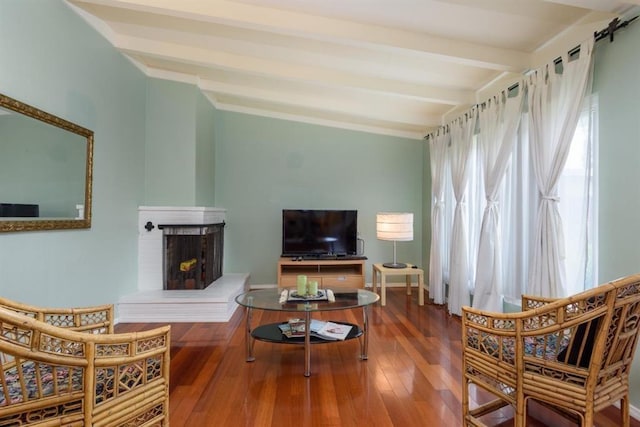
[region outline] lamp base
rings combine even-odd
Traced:
[[[383,263],[383,266],[387,268],[406,268],[407,266],[407,264],[403,263],[391,262],[393,263]]]

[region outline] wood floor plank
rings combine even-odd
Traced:
[[[375,304],[369,312],[369,360],[360,360],[359,340],[313,345],[311,356],[311,377],[304,377],[304,353],[302,345],[284,345],[256,342],[254,348],[255,362],[246,362],[246,329],[244,309],[238,309],[227,323],[172,323],[171,340],[170,417],[172,427],[246,426],[283,427],[353,427],[365,425],[375,427],[398,427],[423,425],[432,427],[461,425],[462,362],[460,319],[448,315],[445,308],[431,304],[418,306],[417,291],[408,297],[402,288],[388,288],[386,307]],[[540,406],[530,405],[528,427],[568,427],[572,425]],[[318,317],[324,320],[334,320],[362,324],[362,309],[348,311],[322,312]],[[284,321],[289,317],[286,313],[254,310],[252,325]],[[612,407],[598,414],[597,427],[620,426],[619,411]],[[506,408],[484,420],[490,425],[501,427],[513,426],[512,411]],[[116,332],[139,331],[154,328],[157,324],[117,324]],[[487,401],[486,392],[471,393],[473,401]],[[640,422],[634,420],[631,427],[640,427]]]

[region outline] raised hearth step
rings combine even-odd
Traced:
[[[236,296],[249,290],[249,273],[240,274],[226,274],[204,289],[184,290],[148,290],[125,296],[120,299],[117,305],[117,323],[148,323],[195,322],[228,322],[237,307],[235,300]]]

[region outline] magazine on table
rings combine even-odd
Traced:
[[[283,334],[288,338],[304,337],[305,333],[305,327],[304,320],[300,319],[291,319],[286,323],[280,324],[279,327]]]
[[[326,339],[343,340],[347,337],[353,326],[344,324],[327,321],[316,333]]]
[[[310,335],[316,337],[327,340],[344,340],[351,330],[352,326],[328,321],[323,321],[315,319],[310,319]],[[305,325],[303,319],[289,319],[288,323],[283,323],[278,325],[282,333],[288,338],[303,338],[305,334]]]

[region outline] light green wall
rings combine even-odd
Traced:
[[[425,146],[422,141],[382,136],[228,112],[217,112],[215,126],[216,152],[215,174],[216,188],[216,206],[227,209],[227,226],[225,230],[225,272],[250,272],[252,284],[272,284],[276,282],[276,264],[281,252],[281,210],[285,208],[326,209],[358,209],[358,229],[365,242],[365,254],[367,258],[367,280],[370,280],[371,263],[392,260],[393,247],[391,242],[377,241],[375,237],[375,216],[378,211],[414,211],[414,241],[398,243],[398,260],[422,265],[422,196],[424,192],[422,180],[422,165]]]
[[[214,167],[215,159],[215,142],[214,125],[215,109],[209,100],[205,98],[202,94],[198,94],[197,103],[196,142],[196,155],[195,164],[196,170],[195,183],[196,187],[195,202],[196,206],[215,206],[215,171]]]
[[[198,89],[192,85],[157,79],[149,79],[147,93],[146,139],[145,158],[146,165],[145,182],[145,205],[194,206],[196,195],[195,181],[196,171],[195,163],[196,155],[196,104]]]
[[[634,24],[621,31],[616,32],[614,42],[600,41],[596,50],[594,89],[599,98],[599,145],[600,149],[599,218],[599,282],[601,283],[626,275],[640,272],[640,221],[637,216],[640,211],[640,146],[640,56],[637,51],[640,44],[640,24]],[[636,353],[631,380],[631,405],[640,409],[640,356]]]
[[[146,167],[145,182],[145,205],[188,206],[213,206],[215,198],[214,168],[215,150],[213,125],[214,121],[215,109],[195,85],[158,79],[149,79],[147,85],[146,135],[145,156]]]
[[[120,295],[133,292],[137,287],[137,208],[143,198],[146,77],[60,0],[1,0],[0,5],[0,92],[95,131],[93,198],[93,223],[91,229],[71,231],[44,231],[0,234],[0,295],[40,305],[63,306],[116,302]]]

